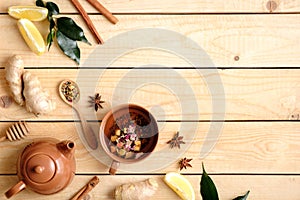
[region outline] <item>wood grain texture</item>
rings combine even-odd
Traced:
[[[116,105],[129,102],[142,105],[151,111],[157,120],[278,120],[298,120],[300,115],[299,92],[300,83],[299,81],[300,71],[296,69],[284,70],[257,70],[253,69],[243,70],[239,69],[221,70],[201,70],[199,75],[198,70],[190,69],[137,69],[133,70],[127,69],[109,69],[105,70],[97,69],[84,69],[78,70],[68,69],[30,69],[29,71],[39,77],[42,86],[50,92],[57,105],[57,109],[47,115],[37,117],[32,114],[27,112],[24,108],[14,104],[8,109],[0,108],[0,120],[20,120],[24,119],[31,120],[78,120],[76,113],[67,105],[61,100],[58,91],[58,86],[62,80],[67,79],[77,80],[79,84],[81,92],[81,99],[79,103],[81,110],[86,118],[90,120],[101,120],[110,109]],[[89,102],[89,96],[93,96],[96,93],[100,93],[105,102],[99,112],[95,113]],[[8,86],[4,78],[4,70],[0,68],[0,91],[0,95],[9,95]],[[213,90],[223,87],[225,93]],[[213,109],[214,104],[221,106]],[[225,107],[221,107],[222,103],[225,103]],[[220,77],[220,81],[215,78]]]
[[[246,0],[242,1],[236,0],[229,0],[225,2],[221,0],[208,1],[206,0],[190,0],[186,1],[176,0],[166,0],[162,3],[161,1],[157,0],[148,1],[146,0],[135,0],[129,1],[123,0],[115,1],[105,0],[99,1],[104,4],[111,12],[118,13],[233,13],[242,13],[246,12],[255,13],[265,12],[263,13],[278,12],[295,12],[299,11],[300,7],[300,3],[298,1],[288,0],[283,1],[277,0],[273,1],[277,4],[273,6],[271,11],[270,7],[266,4],[268,4],[269,0]],[[14,5],[34,5],[35,1],[31,0],[23,0],[22,3],[17,0],[12,0],[10,1],[4,1],[0,6],[0,12],[7,12],[7,7]],[[76,12],[76,10],[69,1],[61,0],[54,0],[59,6],[62,13],[72,13]],[[98,13],[88,2],[82,1],[83,7],[90,13]]]
[[[63,55],[55,43],[50,52],[38,57],[31,53],[17,30],[16,21],[7,15],[7,7],[14,5],[34,5],[34,0],[12,1],[1,1],[0,8],[1,39],[0,44],[0,96],[9,94],[7,84],[4,79],[4,66],[8,57],[14,54],[21,55],[30,71],[38,76],[44,87],[50,91],[57,103],[57,110],[45,116],[36,117],[15,104],[7,109],[0,108],[0,137],[4,135],[6,130],[13,122],[22,119],[28,121],[31,132],[26,139],[15,142],[0,142],[0,193],[3,194],[11,186],[17,183],[16,168],[17,158],[25,146],[35,140],[48,137],[61,140],[70,139],[76,143],[76,157],[77,167],[75,179],[67,189],[56,195],[42,196],[26,189],[14,199],[69,199],[96,174],[102,182],[91,192],[91,199],[113,199],[112,193],[115,186],[130,181],[139,181],[153,176],[159,183],[160,189],[152,199],[180,199],[162,182],[163,174],[170,171],[179,171],[178,161],[183,157],[192,158],[192,167],[182,171],[191,182],[196,191],[196,200],[201,199],[199,188],[202,161],[217,186],[221,199],[231,199],[251,189],[249,200],[282,199],[298,200],[300,195],[300,159],[299,148],[300,144],[299,123],[300,116],[299,91],[299,71],[300,2],[293,0],[226,0],[187,0],[169,0],[159,1],[135,0],[101,1],[109,10],[116,14],[120,22],[114,26],[85,1],[80,1],[90,16],[98,31],[105,41],[105,45],[97,46],[86,25],[70,1],[54,0],[60,7],[61,12],[66,16],[72,17],[84,30],[87,37],[93,45],[79,44],[82,52],[80,70],[76,70],[77,65]],[[77,79],[80,83],[82,94],[80,104],[84,114],[90,120],[101,120],[106,112],[114,105],[125,100],[142,105],[151,111],[159,122],[159,139],[156,149],[150,157],[139,164],[132,166],[122,164],[116,176],[108,175],[110,161],[100,147],[95,152],[88,147],[82,135],[77,116],[70,108],[61,101],[57,92],[59,82],[66,78]],[[173,31],[193,40],[208,54],[218,70],[208,69],[202,70],[199,75],[189,61],[174,52],[155,48],[140,49],[116,56],[116,50],[127,48],[136,38],[132,37],[114,46],[110,46],[114,39],[121,34],[131,35],[130,31],[145,28],[158,28]],[[99,55],[98,59],[115,58],[109,65],[118,69],[105,69],[98,60],[94,61],[102,68],[90,70],[85,68],[90,55],[96,49],[105,49],[105,53]],[[88,96],[99,91],[105,101],[104,108],[95,114],[93,110],[88,104]],[[170,149],[166,143],[179,130],[186,143],[179,149]],[[151,38],[150,43],[170,45],[177,44],[186,44],[184,40],[162,38]],[[183,69],[144,69],[130,70],[125,67],[155,66],[178,67]],[[49,24],[45,21],[35,23],[45,38]],[[225,98],[226,105],[225,111],[212,109],[212,98],[219,107]],[[186,45],[193,59],[199,57],[192,46]],[[99,129],[100,122],[89,122],[96,133]],[[223,86],[225,96],[218,90],[213,90],[217,86]],[[193,108],[184,114],[182,109],[187,105]],[[196,107],[192,104],[195,99]]]
[[[84,44],[80,44],[82,55],[81,61],[82,65],[87,59],[91,52],[96,48],[106,48],[107,52],[100,56],[106,58],[110,56],[115,57],[115,48],[125,48],[134,38],[129,39],[118,46],[109,48],[109,40],[122,33],[126,33],[131,30],[147,28],[161,28],[173,31],[179,33],[196,42],[210,57],[215,66],[224,67],[299,67],[300,59],[298,54],[299,50],[298,40],[300,33],[300,15],[293,15],[189,15],[145,15],[119,15],[120,22],[115,26],[98,15],[92,15],[91,18],[106,43],[104,46],[96,46],[96,44],[80,16],[76,15],[72,17],[78,24],[84,28],[88,39],[95,45],[91,46]],[[49,66],[60,67],[76,67],[76,63],[64,56],[55,44],[50,51],[39,57],[34,55],[28,48],[21,37],[17,29],[15,20],[6,15],[0,15],[0,23],[4,31],[0,31],[0,37],[6,39],[0,41],[0,66],[3,67],[8,57],[14,54],[18,54],[24,57],[25,62],[27,66],[38,67],[45,67]],[[130,66],[141,63],[152,64],[151,60],[155,59],[158,64],[162,65],[166,64],[174,66],[190,66],[184,61],[178,61],[178,56],[171,53],[154,50],[152,51],[137,51],[125,56],[122,62],[116,62],[120,66]],[[47,22],[36,23],[43,36],[47,36],[48,26]],[[165,38],[160,40],[154,39],[150,41],[154,47],[156,43],[164,44]],[[190,55],[194,58],[198,58],[200,55]],[[175,40],[170,43],[180,43],[180,41]],[[239,57],[238,61],[234,60],[237,55]],[[286,30],[290,30],[287,35]],[[189,51],[193,52],[192,47]]]
[[[285,199],[288,193],[289,200],[299,200],[300,193],[298,189],[300,185],[300,176],[262,176],[228,175],[224,176],[212,175],[211,177],[217,185],[220,199],[232,199],[235,197],[243,194],[250,189],[249,200],[261,200],[265,199],[280,200]],[[100,182],[90,193],[91,199],[102,199],[113,200],[113,191],[116,186],[130,182],[135,182],[145,180],[151,176],[142,176],[137,177],[127,176],[99,176]],[[46,200],[55,199],[65,200],[69,199],[94,176],[90,175],[82,175],[80,176],[76,176],[71,184],[64,190],[60,193],[48,196],[36,194],[28,189],[23,191],[13,198],[17,200],[26,199],[38,200],[42,198]],[[152,200],[156,199],[163,200],[172,199],[177,200],[181,199],[163,182],[163,176],[152,176],[159,184],[159,189],[151,199]],[[0,193],[4,193],[11,186],[15,184],[18,180],[16,176],[0,176]],[[190,175],[185,177],[191,182],[194,187],[196,198],[197,200],[201,200],[199,188],[199,184],[201,175]],[[289,186],[287,187],[282,187],[282,185]]]
[[[183,122],[179,123],[166,122],[168,123],[159,122],[159,141],[154,152],[155,155],[138,164],[134,165],[134,172],[131,165],[123,165],[117,173],[132,173],[136,174],[149,173],[162,173],[170,171],[179,171],[178,161],[184,157],[193,158],[191,163],[193,167],[186,170],[182,170],[183,173],[201,173],[201,164],[203,161],[211,173],[218,173],[277,174],[275,173],[284,174],[299,173],[300,160],[299,147],[300,143],[299,124],[294,122],[282,122],[272,123],[268,122],[230,123],[228,122],[223,124],[222,132],[218,134],[214,131],[214,127],[221,125],[220,122],[216,123],[200,123]],[[0,143],[0,150],[5,153],[0,154],[0,174],[12,174],[16,173],[16,166],[17,158],[25,146],[35,140],[49,137],[61,140],[73,140],[76,144],[76,154],[77,168],[76,172],[80,174],[85,173],[91,174],[98,173],[107,174],[111,161],[104,153],[101,147],[94,151],[87,146],[82,135],[79,123],[54,122],[52,123],[28,123],[31,132],[25,140],[14,142],[7,141]],[[181,149],[170,149],[167,143],[179,129],[181,134],[187,144],[181,145]],[[0,123],[1,130],[1,135],[12,123]],[[96,130],[99,128],[99,124],[95,123],[90,125]],[[192,128],[196,125],[196,129]]]

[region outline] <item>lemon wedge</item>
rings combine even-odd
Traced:
[[[193,188],[190,182],[182,175],[178,173],[174,172],[170,172],[166,174],[164,178],[165,183],[179,196],[184,200],[195,200],[195,193]]]
[[[34,53],[38,55],[42,55],[45,51],[45,43],[43,38],[41,34],[36,27],[30,20],[26,19],[20,19],[17,24],[20,32],[25,41],[29,47]]]
[[[8,8],[8,14],[13,17],[17,19],[25,18],[31,21],[40,21],[44,20],[47,16],[48,12],[48,9],[46,8],[35,6],[12,6]]]

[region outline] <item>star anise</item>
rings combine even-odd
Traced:
[[[101,99],[101,94],[100,96],[98,92],[94,97],[90,96],[89,96],[90,98],[89,103],[91,103],[91,107],[94,107],[96,112],[97,111],[98,111],[99,108],[103,109],[103,106],[101,104],[106,102],[102,100]]]
[[[189,162],[193,159],[187,159],[186,157],[182,159],[181,159],[179,163],[180,167],[180,172],[183,168],[187,169],[187,167],[192,167],[192,166]]]
[[[184,144],[186,143],[181,140],[183,140],[183,136],[179,136],[179,132],[177,132],[172,139],[167,142],[167,144],[171,144],[170,145],[171,150],[172,148],[177,147],[180,149],[180,144]]]

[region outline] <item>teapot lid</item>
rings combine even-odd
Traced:
[[[26,173],[29,179],[31,179],[32,182],[39,183],[45,183],[50,181],[54,176],[56,172],[56,166],[55,162],[52,158],[47,155],[43,154],[37,154],[33,156],[27,161],[26,168]]]

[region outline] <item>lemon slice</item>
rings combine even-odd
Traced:
[[[178,193],[176,194],[182,198],[180,199],[187,200],[195,200],[195,193],[193,188],[191,184],[185,177],[178,173],[174,172],[170,172],[166,174],[164,178],[165,183],[175,192]]]
[[[17,24],[20,32],[25,41],[29,47],[34,53],[38,55],[42,55],[45,51],[45,44],[44,40],[42,36],[36,27],[32,22],[27,19],[20,19]]]
[[[48,9],[46,8],[35,6],[12,6],[8,8],[8,14],[13,17],[17,19],[25,18],[30,20],[33,21],[40,21],[44,20],[47,16],[48,12]]]

